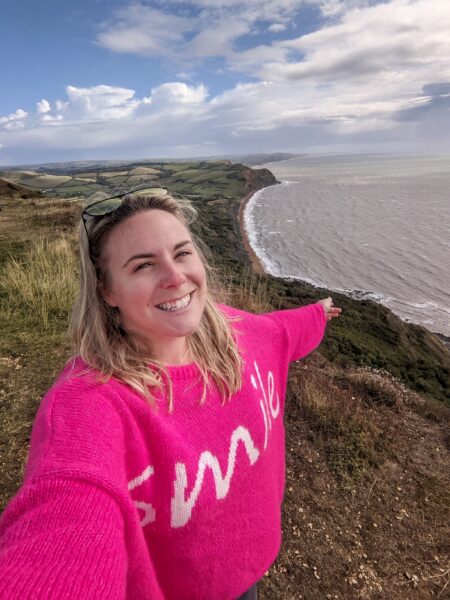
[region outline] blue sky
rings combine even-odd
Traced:
[[[0,59],[2,78],[0,98],[0,165],[110,158],[182,157],[279,151],[300,152],[339,152],[382,151],[448,153],[450,149],[450,3],[443,0],[192,0],[127,1],[123,0],[83,0],[73,3],[56,0],[5,0],[0,23]]]

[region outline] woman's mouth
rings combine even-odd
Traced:
[[[190,303],[194,292],[191,292],[185,296],[172,302],[162,303],[155,306],[162,310],[169,312],[175,312],[183,309],[187,307]]]

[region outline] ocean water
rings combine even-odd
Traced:
[[[245,224],[251,244],[267,271],[276,276],[300,279],[321,287],[343,292],[362,298],[367,297],[383,303],[404,320],[422,325],[435,332],[450,336],[450,157],[422,157],[406,158],[382,156],[345,156],[315,157],[311,156],[266,165],[282,183],[257,192],[246,205]]]

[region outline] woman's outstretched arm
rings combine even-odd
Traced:
[[[0,583],[2,600],[56,600],[64,598],[79,598],[85,600],[125,599],[126,593],[127,556],[124,541],[123,520],[119,506],[108,492],[92,483],[66,477],[58,478],[53,476],[26,483],[4,511],[0,524]]]

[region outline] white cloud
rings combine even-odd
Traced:
[[[61,114],[53,115],[46,114],[42,116],[41,121],[44,122],[51,123],[49,122],[61,121],[63,120],[63,116]]]
[[[269,31],[273,33],[279,33],[285,31],[287,27],[284,24],[280,23],[272,23],[268,28]]]
[[[117,11],[111,21],[103,24],[102,30],[97,37],[98,44],[115,52],[137,54],[149,56],[163,56],[172,54],[172,48],[177,47],[183,43],[183,36],[193,30],[194,26],[191,19],[166,13],[160,10],[139,4],[133,4]]]
[[[182,0],[169,0],[160,3],[163,8],[157,8],[143,4],[135,3],[115,11],[111,19],[102,25],[96,39],[98,44],[114,52],[135,54],[156,57],[168,57],[176,61],[183,61],[188,58],[229,57],[236,41],[245,34],[258,33],[258,22],[267,22],[273,25],[263,27],[273,33],[281,32],[296,13],[306,6],[315,5],[320,9],[325,6],[328,13],[330,0],[196,0],[189,2]],[[181,6],[182,10],[188,7],[196,9],[187,16],[181,16],[168,11]]]
[[[23,127],[25,124],[25,120],[29,114],[27,112],[21,109],[17,109],[14,113],[9,114],[9,115],[4,117],[0,117],[0,125],[3,125],[5,129],[14,129]]]
[[[153,107],[158,106],[165,108],[172,107],[174,104],[185,105],[202,103],[206,100],[208,93],[207,89],[202,83],[196,87],[185,84],[187,83],[177,82],[163,84],[153,90],[149,99],[148,100],[152,105]]]
[[[38,114],[43,114],[43,115],[50,112],[51,108],[50,103],[45,99],[40,100],[42,101],[37,102],[37,106],[36,104]]]
[[[58,99],[57,101],[56,99],[55,106],[57,111],[63,110],[68,103],[64,103],[62,100]]]
[[[24,127],[25,125],[24,121],[16,120],[15,121],[11,121],[5,124],[4,127],[5,130],[11,130],[20,129]]]
[[[130,115],[140,101],[134,100],[135,90],[104,85],[100,85],[88,88],[78,88],[70,85],[66,87],[66,91],[68,98],[68,102],[60,105],[60,109],[64,116],[69,118],[109,120],[126,117]]]
[[[450,29],[450,6],[437,3],[431,12],[428,0],[394,0],[388,3],[347,12],[339,22],[307,35],[295,39],[282,41],[279,45],[289,51],[302,53],[301,60],[291,60],[287,63],[278,63],[267,64],[262,67],[262,75],[295,80],[309,78],[333,80],[353,77],[372,76],[389,72],[398,72],[400,76],[406,70],[414,73],[444,73],[446,78],[450,73],[450,38],[447,34]]]
[[[221,19],[221,20],[211,24],[210,27],[206,28],[195,36],[195,37],[189,44],[189,52],[193,57],[197,58],[229,56],[233,51],[232,47],[235,40],[245,34],[250,32],[250,27],[248,23],[232,19],[228,20]]]

